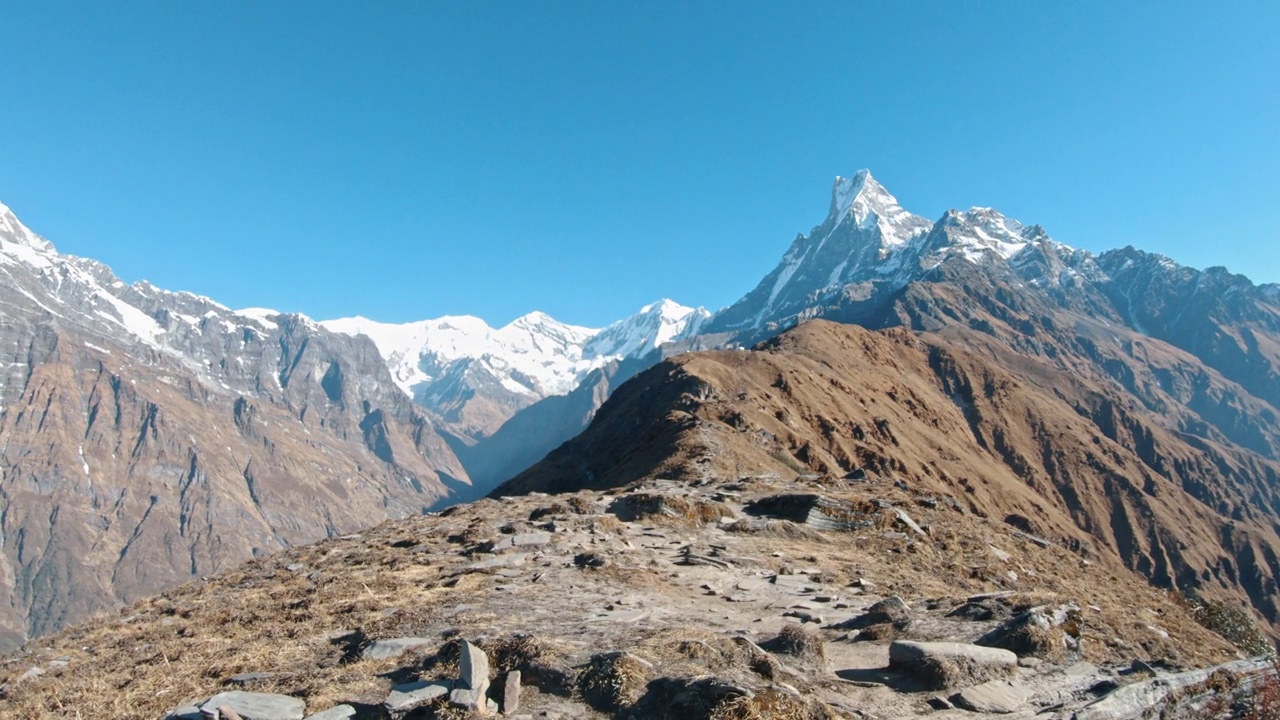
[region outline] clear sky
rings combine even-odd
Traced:
[[[0,200],[62,250],[107,261],[121,277],[205,294],[233,307],[266,306],[324,318],[360,314],[389,322],[471,313],[498,325],[534,308],[582,325],[607,324],[662,296],[715,309],[736,300],[772,268],[797,232],[807,232],[826,215],[832,178],[867,167],[908,209],[935,219],[948,208],[987,205],[1046,228],[1058,240],[1096,251],[1131,243],[1195,266],[1223,264],[1258,281],[1280,281],[1280,248],[1274,222],[1280,202],[1280,2],[748,2],[282,2],[77,2],[11,0],[3,4],[0,49]]]

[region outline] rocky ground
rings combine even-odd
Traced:
[[[1185,608],[1121,568],[1103,567],[1008,526],[972,516],[944,497],[921,496],[885,481],[790,480],[765,477],[730,483],[654,481],[616,491],[484,500],[289,551],[198,582],[30,645],[3,665],[7,678],[0,716],[30,718],[191,718],[223,708],[247,720],[286,718],[453,718],[491,710],[519,717],[600,718],[964,718],[991,715],[1088,719],[1137,717],[1131,709],[1169,701],[1205,703],[1208,674],[1184,672],[1236,661],[1212,682],[1247,683],[1262,670],[1192,620]]]

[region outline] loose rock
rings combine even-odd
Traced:
[[[521,671],[514,670],[507,673],[505,680],[504,685],[501,707],[501,712],[505,715],[513,714],[519,709],[519,705],[521,689],[522,675]]]
[[[303,720],[305,713],[305,702],[300,699],[282,695],[239,691],[218,693],[200,705],[200,710],[209,716],[219,708],[226,707],[236,712],[245,720]]]
[[[393,687],[384,705],[389,711],[400,712],[414,709],[423,706],[440,697],[447,695],[453,687],[450,683],[437,681],[422,681]]]

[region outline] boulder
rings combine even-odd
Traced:
[[[875,521],[869,506],[812,494],[784,494],[763,498],[750,503],[745,509],[749,514],[776,518],[808,525],[820,530],[847,531],[871,528],[875,526]]]
[[[212,715],[220,708],[226,707],[236,712],[244,720],[303,720],[305,713],[305,702],[300,699],[282,695],[241,691],[231,691],[217,694],[200,705],[200,710],[207,715]]]
[[[1017,656],[1009,650],[960,643],[895,641],[890,646],[890,668],[912,675],[930,689],[946,689],[972,686],[1011,675],[1017,669]]]
[[[842,629],[861,629],[870,627],[875,625],[890,624],[900,628],[904,627],[910,622],[910,608],[899,596],[891,596],[872,605],[861,615],[839,623],[835,627]]]

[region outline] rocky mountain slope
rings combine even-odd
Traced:
[[[253,557],[437,506],[466,488],[467,475],[426,412],[414,406],[394,384],[372,342],[329,332],[301,316],[232,311],[204,297],[164,291],[145,283],[126,285],[99,262],[60,254],[0,206],[0,534],[0,646],[9,647],[101,611]]]
[[[1151,388],[1156,411],[1142,404],[1107,376],[1013,352],[983,331],[947,327],[944,333],[914,333],[900,328],[876,333],[855,326],[813,321],[781,335],[754,350],[698,353],[667,360],[624,384],[602,408],[588,430],[500,488],[494,494],[621,487],[644,478],[731,478],[763,472],[882,479],[953,501],[972,514],[1003,520],[1095,562],[1119,562],[1159,585],[1194,595],[1249,601],[1271,624],[1277,622],[1280,537],[1276,515],[1280,462],[1242,445]],[[1142,360],[1141,369],[1174,372],[1189,358],[1161,341],[1130,339],[1125,347]],[[1243,424],[1267,407],[1257,401],[1241,401],[1242,407],[1211,406]],[[1254,422],[1247,433],[1262,449],[1275,447],[1276,425]],[[1200,368],[1212,392],[1242,393],[1228,381]]]
[[[224,705],[251,720],[475,717],[467,709],[491,707],[510,717],[686,720],[976,718],[1126,720],[1149,710],[1168,718],[1201,718],[1267,675],[1266,662],[1241,661],[1236,650],[1193,620],[1190,610],[1122,568],[1094,561],[946,501],[947,497],[872,474],[855,483],[763,477],[727,482],[703,477],[652,481],[627,490],[486,500],[283,551],[36,642],[0,666],[0,715],[40,720],[67,716],[191,720]]]

